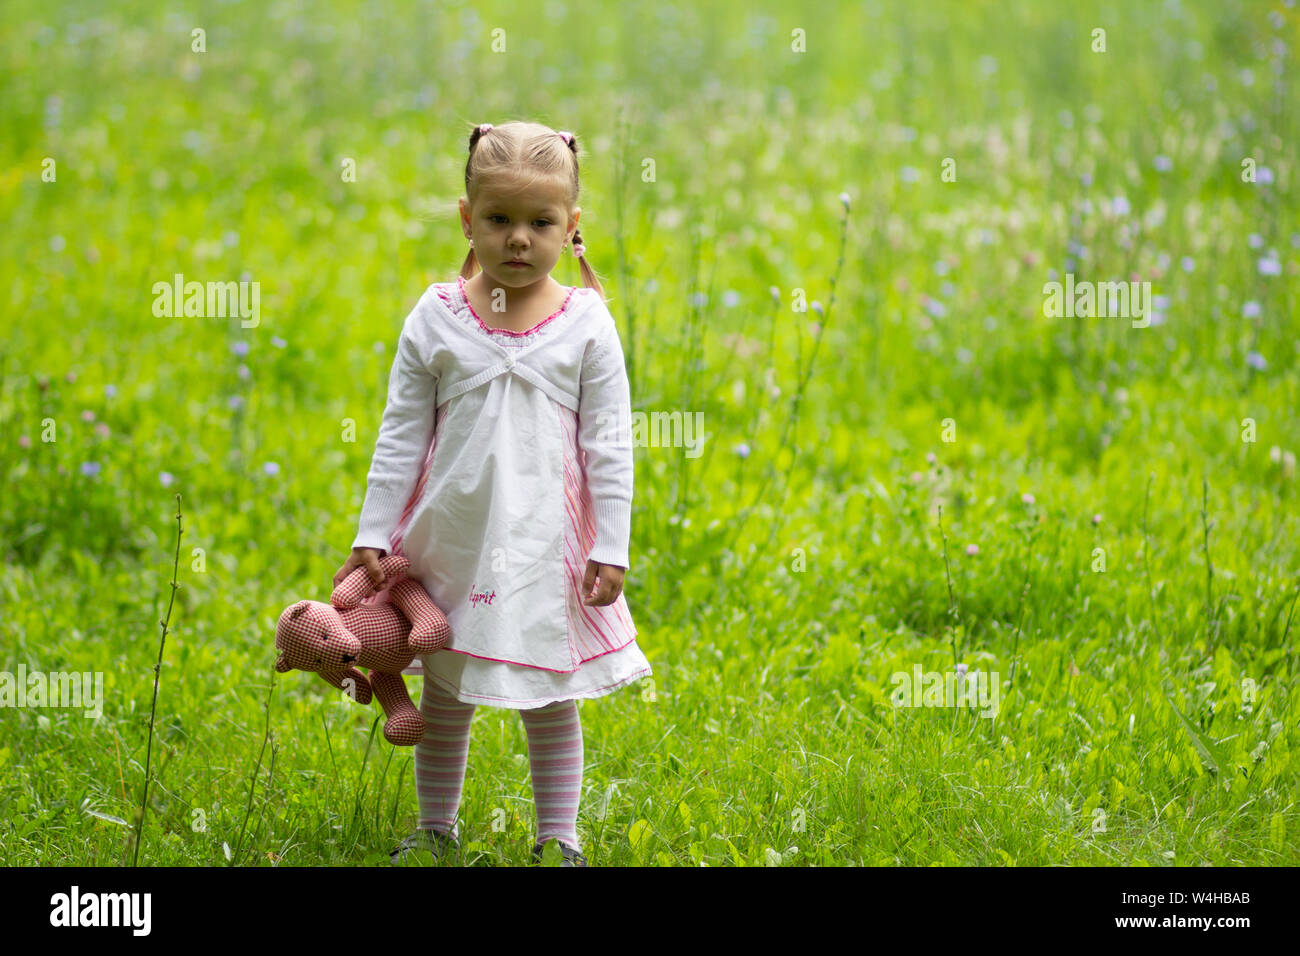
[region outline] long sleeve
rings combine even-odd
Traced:
[[[390,535],[395,530],[407,501],[417,481],[432,438],[436,409],[437,380],[426,364],[429,355],[427,326],[421,305],[417,304],[404,323],[389,378],[387,402],[383,415],[367,480],[367,492],[360,515],[359,532],[352,546],[390,550]]]
[[[633,444],[631,434],[630,390],[621,343],[611,316],[604,339],[584,360],[580,382],[578,439],[586,459],[587,482],[594,508],[597,534],[594,547],[588,558],[597,563],[629,568],[628,560],[634,473]]]

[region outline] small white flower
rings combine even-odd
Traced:
[[[1244,303],[1242,309],[1242,315],[1246,318],[1253,318],[1258,317],[1261,313],[1261,308],[1260,303],[1254,300],[1251,300]]]
[[[1195,265],[1194,258],[1186,256],[1181,259],[1181,266],[1185,272],[1190,273],[1194,271]]]
[[[839,196],[839,199],[847,212],[850,208],[851,202],[849,194],[846,192],[842,192]]]
[[[1022,502],[1027,505],[1032,505],[1036,502],[1034,496],[1030,493],[1027,492],[1022,495]]]

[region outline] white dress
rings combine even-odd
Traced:
[[[652,673],[635,640],[636,630],[624,594],[604,608],[582,605],[581,586],[588,558],[626,568],[626,529],[630,511],[631,443],[596,446],[590,424],[579,420],[578,365],[590,365],[595,354],[605,370],[600,401],[625,405],[626,378],[612,320],[594,289],[572,289],[560,309],[525,333],[489,328],[470,306],[461,280],[435,284],[419,318],[429,335],[421,362],[435,375],[432,433],[420,474],[387,541],[388,549],[411,559],[410,576],[421,582],[448,618],[452,634],[445,648],[417,659],[405,673],[419,673],[462,702],[518,709],[539,707],[557,700],[600,697]],[[374,465],[357,546],[381,547],[365,515],[381,512],[382,484],[401,489]],[[599,465],[602,490],[627,482],[626,500],[605,493],[600,510],[594,507],[589,474]],[[400,355],[390,383],[390,408],[399,373]],[[402,424],[395,415],[390,431],[394,435]],[[604,339],[593,329],[608,325]]]

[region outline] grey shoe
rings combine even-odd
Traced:
[[[454,836],[435,830],[417,829],[406,837],[390,851],[390,859],[395,864],[404,862],[418,850],[428,850],[436,860],[448,853],[459,849],[459,844]]]
[[[587,859],[580,851],[557,838],[550,839],[556,839],[560,846],[562,857],[561,866],[570,867],[577,866],[588,867]],[[536,842],[532,850],[532,855],[535,863],[541,863],[544,843]]]

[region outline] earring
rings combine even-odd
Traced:
[[[469,247],[473,249],[474,244],[472,238],[470,238],[468,242],[469,242]]]

